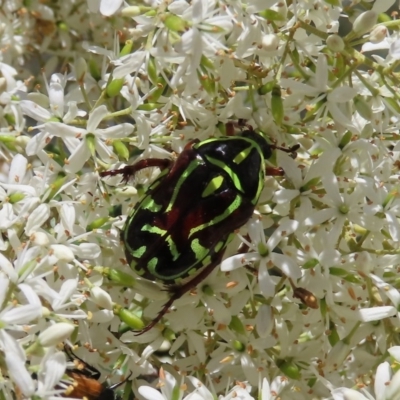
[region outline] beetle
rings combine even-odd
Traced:
[[[170,297],[156,317],[143,329],[135,333],[141,334],[149,330],[160,321],[174,301],[193,288],[206,278],[221,261],[226,247],[233,237],[233,232],[242,226],[251,218],[262,191],[266,173],[265,160],[271,157],[273,148],[294,153],[299,146],[286,149],[269,144],[263,136],[251,129],[246,129],[237,135],[213,138],[202,141],[194,140],[188,143],[175,162],[167,159],[144,159],[120,169],[102,172],[101,177],[122,174],[125,182],[138,171],[148,167],[160,167],[161,173],[149,187],[143,198],[133,209],[127,218],[121,234],[127,261],[135,272],[145,279],[161,281],[167,287]],[[281,168],[269,168],[267,172],[271,175],[283,175]]]
[[[100,377],[100,373],[97,369],[83,361],[83,360],[76,356],[68,346],[64,346],[64,350],[70,360],[74,362],[75,366],[74,368],[68,368],[65,373],[75,381],[63,396],[91,400],[114,400],[119,398],[115,394],[114,390],[127,381],[131,374],[124,380],[111,386],[107,387],[98,380]]]

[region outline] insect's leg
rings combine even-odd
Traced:
[[[266,175],[269,176],[284,176],[285,174],[283,169],[279,167],[266,167],[265,170]]]
[[[132,375],[132,370],[129,375],[122,381],[114,384],[107,388],[109,390],[113,391],[117,388],[121,386],[128,381],[128,380]],[[115,397],[116,396],[111,397],[114,399]]]
[[[297,156],[297,151],[300,147],[299,143],[289,148],[281,147],[282,146],[271,145],[269,146],[273,149],[280,150],[284,152],[289,153],[294,160]]]
[[[170,299],[166,302],[161,310],[158,314],[146,327],[139,331],[134,331],[136,336],[138,336],[148,331],[156,325],[162,318],[166,314],[168,310],[172,305],[174,301],[178,299],[191,289],[195,287],[207,277],[221,261],[225,250],[224,248],[214,255],[214,260],[208,265],[197,275],[192,279],[186,283],[180,286],[171,286],[168,290],[171,295]]]
[[[126,183],[132,175],[133,176],[137,172],[145,168],[152,167],[157,167],[162,170],[171,166],[173,160],[165,159],[160,159],[155,158],[151,159],[143,159],[132,165],[128,165],[123,168],[107,171],[100,173],[100,177],[110,176],[123,175],[123,179]]]
[[[97,380],[99,379],[101,374],[100,373],[97,369],[87,363],[76,355],[68,345],[64,345],[64,351],[68,357],[71,362],[79,361],[80,365],[77,365],[77,368],[73,369],[80,373],[93,379]]]

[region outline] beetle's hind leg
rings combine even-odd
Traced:
[[[162,170],[171,166],[172,165],[172,161],[168,159],[159,159],[156,158],[152,159],[143,159],[132,165],[128,165],[122,168],[108,171],[105,171],[99,174],[101,177],[110,176],[123,175],[123,181],[128,182],[131,177],[137,172],[143,169],[150,167],[157,167]]]
[[[138,331],[134,331],[136,336],[138,336],[148,331],[154,327],[162,318],[168,311],[174,302],[176,300],[183,296],[187,292],[194,288],[200,283],[213,271],[215,267],[219,265],[222,259],[225,249],[224,248],[214,255],[214,260],[212,260],[210,264],[203,268],[200,273],[186,283],[182,285],[173,285],[166,287],[171,296],[168,301],[164,304],[162,308],[156,317],[143,329]]]

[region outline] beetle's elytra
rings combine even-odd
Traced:
[[[254,131],[247,129],[237,136],[214,138],[199,142],[195,140],[188,144],[174,163],[165,159],[145,159],[121,169],[103,172],[102,176],[122,174],[126,181],[138,171],[144,168],[157,166],[162,170],[159,176],[150,186],[142,200],[136,205],[128,217],[121,234],[127,260],[131,267],[143,278],[160,281],[167,285],[171,296],[156,318],[138,334],[148,331],[159,321],[174,301],[200,282],[220,263],[227,245],[231,240],[233,232],[245,224],[251,217],[263,188],[265,173],[264,161],[271,156],[271,147],[263,137]],[[274,168],[275,174],[282,175],[284,171]]]

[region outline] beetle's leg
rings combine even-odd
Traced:
[[[132,165],[128,165],[123,168],[107,171],[100,173],[100,177],[110,176],[123,175],[123,181],[127,182],[135,173],[145,168],[152,167],[157,167],[162,170],[171,166],[173,160],[165,159],[159,159],[155,158],[151,159],[143,159]]]
[[[173,302],[181,297],[190,290],[195,287],[207,277],[221,261],[225,250],[224,248],[214,255],[215,259],[208,265],[197,275],[192,279],[184,284],[179,286],[177,285],[168,287],[168,290],[171,295],[170,299],[166,302],[161,310],[158,314],[146,327],[139,331],[134,331],[136,336],[138,336],[148,331],[156,325],[162,318],[167,312],[170,307],[172,306]]]
[[[269,176],[284,176],[285,174],[283,169],[279,167],[266,167],[265,170],[266,175]]]
[[[271,148],[274,149],[280,150],[287,153],[290,153],[291,156],[294,160],[297,156],[297,151],[300,147],[299,143],[289,148],[287,148],[279,146],[274,145],[270,145]]]
[[[195,144],[200,143],[200,140],[198,139],[194,139],[190,141],[185,145],[184,150],[191,149],[192,149],[192,148]]]
[[[291,153],[290,154],[292,158],[297,158],[297,153],[295,152],[299,149],[300,145],[297,144],[289,148],[286,148],[274,145],[270,145],[270,149],[280,150],[287,153]],[[278,167],[266,167],[265,171],[267,176],[284,176],[284,172],[282,168]]]

